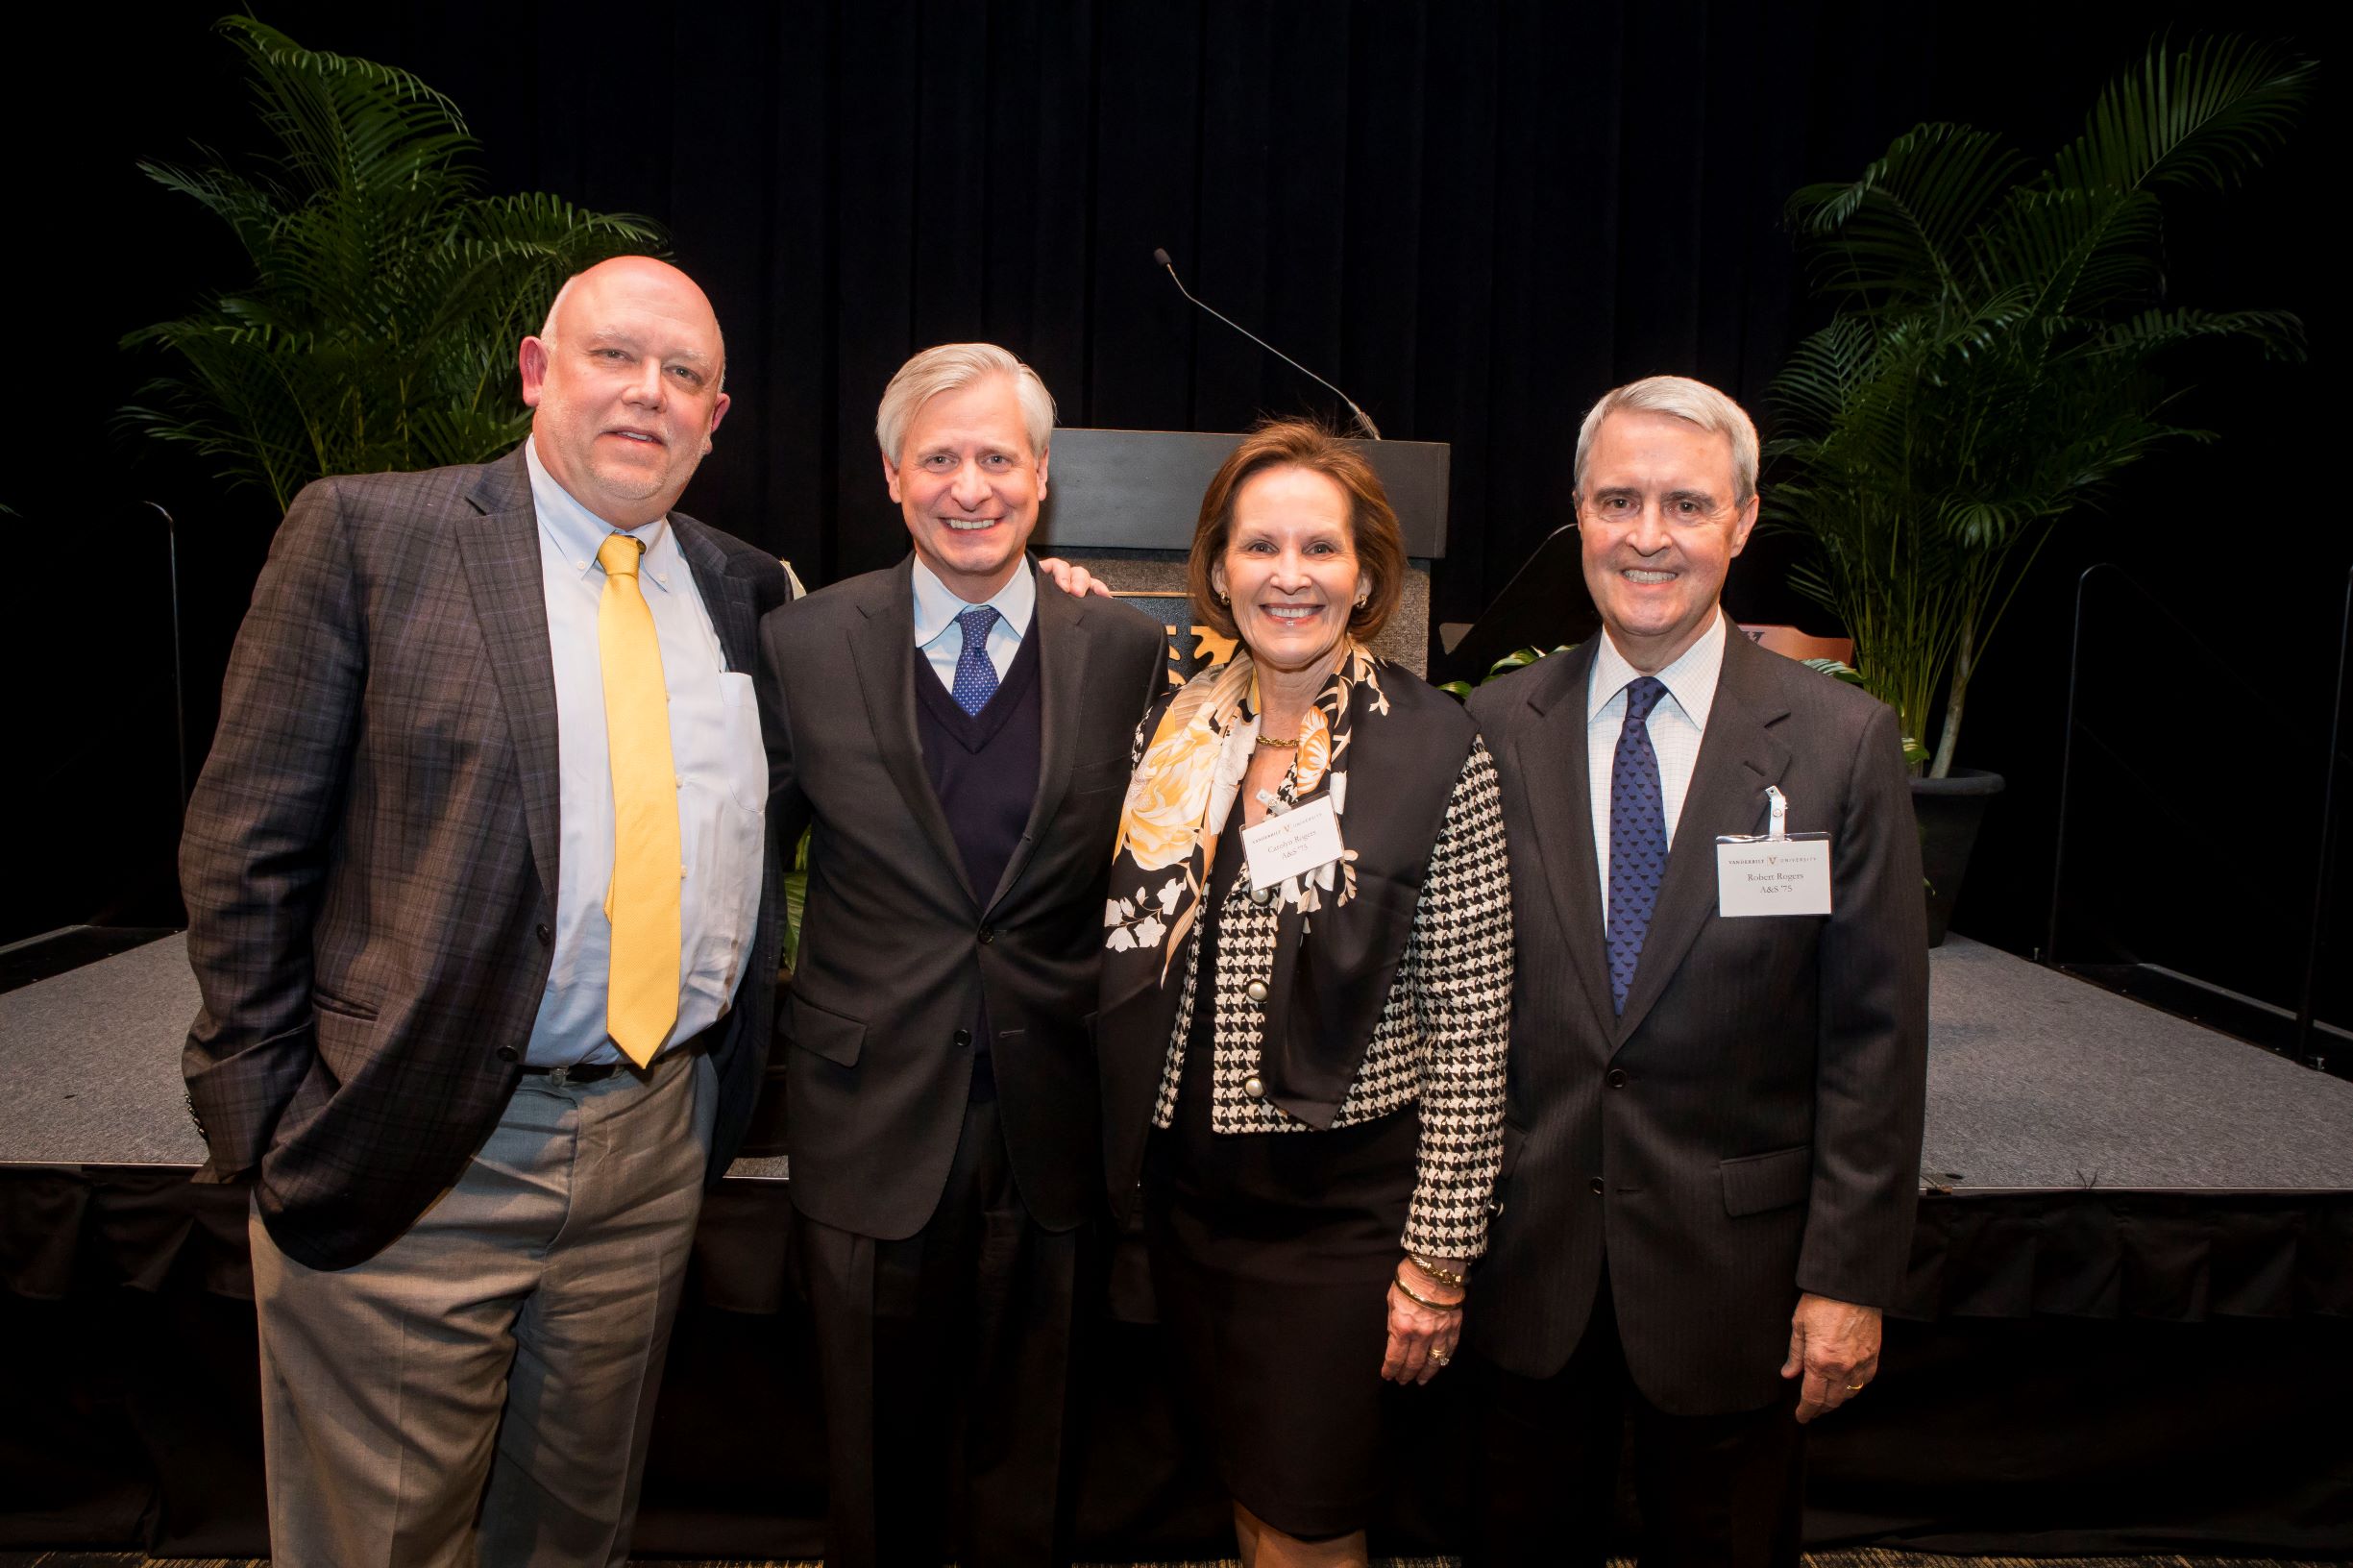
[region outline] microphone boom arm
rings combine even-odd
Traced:
[[[1356,423],[1369,439],[1379,441],[1383,439],[1377,427],[1364,410],[1336,386],[1195,297],[1184,285],[1164,249],[1155,251],[1154,257],[1167,272],[1181,295],[1204,312],[1219,321],[1337,396],[1349,409]]]

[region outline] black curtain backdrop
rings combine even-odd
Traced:
[[[1264,411],[1336,410],[1322,391],[1186,306],[1149,256],[1164,245],[1196,293],[1349,389],[1391,436],[1453,444],[1452,525],[1435,618],[1472,620],[1550,531],[1570,519],[1574,428],[1605,387],[1654,371],[1706,378],[1752,407],[1791,344],[1818,321],[1778,213],[1801,184],[1852,176],[1899,132],[1928,117],[1997,127],[2037,157],[2072,134],[2095,90],[2160,33],[2236,29],[2318,47],[2317,7],[2265,0],[2075,9],[2008,0],[1350,4],[1346,0],[644,5],[256,0],[258,14],[305,42],[408,67],[457,101],[483,141],[488,184],[658,218],[727,330],[734,409],[685,506],[789,558],[813,586],[891,562],[905,549],[870,434],[880,388],[909,352],[943,339],[992,338],[1037,365],[1071,425],[1234,430]],[[277,517],[263,498],[223,491],[187,459],[121,433],[111,416],[154,367],[119,354],[115,338],[240,277],[231,243],[133,163],[257,143],[231,50],[208,32],[216,6],[177,5],[72,16],[15,235],[38,415],[0,484],[22,552],[5,589],[18,743],[0,804],[15,823],[0,943],[79,919],[174,921],[175,795],[164,540],[149,498],[180,519],[192,769],[206,747],[227,648]],[[2071,518],[1989,653],[1960,759],[2009,775],[1956,928],[2025,952],[2039,944],[2049,890],[2072,579],[2086,562],[2119,558],[2177,604],[2280,711],[2251,731],[2245,774],[2262,809],[2168,881],[2128,843],[2077,842],[2070,876],[2105,899],[2082,920],[2081,945],[2136,951],[2292,1006],[2316,866],[2320,772],[2348,542],[2331,378],[2339,281],[2308,225],[2342,119],[2324,104],[2289,155],[2228,203],[2185,203],[2169,242],[2180,300],[2299,311],[2315,333],[2315,361],[2293,368],[2214,355],[2184,411],[2224,436],[2135,470],[2103,513]],[[2230,730],[2246,697],[2227,681],[2114,738],[2134,768],[2097,786],[2163,797],[2167,756]],[[1786,585],[1796,541],[1762,538],[1734,569],[1728,600],[1736,617],[1836,629]],[[2143,699],[2204,656],[2144,618],[2118,616],[2101,634],[2132,655],[2115,678]],[[2343,943],[2330,956],[2336,1016],[2353,1023]]]

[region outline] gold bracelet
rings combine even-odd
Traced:
[[[1467,1289],[1467,1279],[1465,1274],[1443,1266],[1416,1253],[1409,1252],[1406,1256],[1409,1262],[1434,1283],[1457,1289]]]
[[[1450,1304],[1432,1300],[1417,1293],[1399,1277],[1392,1280],[1394,1286],[1409,1300],[1431,1311],[1442,1312],[1458,1311],[1463,1304],[1459,1301]]]

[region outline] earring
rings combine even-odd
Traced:
[[[1229,596],[1224,591],[1216,591],[1214,595],[1217,603],[1222,607],[1229,607],[1231,602]]]

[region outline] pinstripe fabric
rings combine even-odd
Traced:
[[[1893,713],[1867,696],[1732,636],[1654,911],[1621,1018],[1611,1016],[1588,790],[1585,695],[1593,643],[1481,689],[1471,707],[1495,753],[1511,852],[1518,959],[1512,1003],[1507,1149],[1478,1311],[1465,1323],[1474,1349],[1521,1377],[1551,1377],[1568,1360],[1586,1323],[1605,1253],[1627,1364],[1646,1399],[1670,1413],[1698,1416],[1758,1408],[1779,1395],[1790,1311],[1800,1291],[1883,1306],[1902,1279],[1915,1209],[1927,1031],[1925,941],[1917,836]],[[1715,912],[1714,837],[1764,830],[1769,783],[1787,793],[1791,831],[1831,835],[1833,915],[1722,919]]]
[[[557,877],[555,705],[536,532],[521,449],[494,465],[326,479],[303,491],[277,535],[230,662],[218,732],[188,810],[180,861],[202,1005],[183,1055],[191,1107],[211,1153],[200,1180],[259,1175],[259,1210],[282,1248],[311,1267],[339,1267],[375,1253],[452,1180],[492,1127],[512,1087],[551,960],[546,930]],[[752,670],[757,615],[783,600],[783,572],[772,559],[688,518],[673,522],[733,669]],[[767,1036],[768,989],[748,985],[709,1038],[723,1088],[715,1159],[723,1165],[748,1113]],[[748,974],[773,972],[773,925],[767,895]]]

